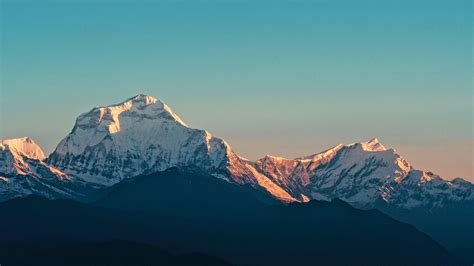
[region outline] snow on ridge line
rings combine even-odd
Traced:
[[[83,113],[77,118],[76,123],[82,119],[80,118],[86,118],[92,114],[99,112],[99,116],[96,123],[101,123],[105,116],[109,116],[105,118],[112,118],[115,123],[119,120],[119,116],[124,112],[129,111],[138,111],[146,115],[155,115],[162,112],[169,114],[169,116],[182,125],[187,127],[186,123],[162,101],[152,96],[147,95],[143,94],[139,94],[124,101],[119,103],[106,106],[99,106],[94,108],[87,112]],[[149,107],[155,107],[150,109]]]
[[[87,147],[91,147],[101,143],[105,137],[114,135],[123,134],[129,135],[128,138],[136,138],[139,136],[145,139],[150,138],[153,134],[153,128],[159,127],[159,121],[164,121],[175,122],[181,127],[189,128],[186,123],[163,102],[151,96],[141,94],[128,99],[118,104],[93,108],[91,111],[81,114],[76,120],[73,130],[66,138],[61,141],[51,155],[55,153],[62,154],[66,151],[76,154],[82,154]],[[145,134],[130,135],[130,132],[135,131],[141,127]],[[64,145],[71,141],[70,138],[74,138],[72,146],[65,148]],[[118,145],[125,145],[125,141],[120,143],[115,143]],[[90,130],[96,128],[95,132]]]
[[[336,153],[343,148],[353,147],[357,146],[361,146],[364,151],[373,152],[382,152],[388,150],[377,138],[373,138],[366,141],[353,143],[349,144],[339,144],[333,147],[318,153],[311,155],[299,157],[292,159],[287,158],[279,156],[267,155],[263,158],[257,160],[256,162],[268,158],[276,160],[290,161],[303,162],[318,161],[324,158],[327,158]]]
[[[203,169],[213,171],[224,170],[226,160],[233,154],[228,143],[204,130],[190,128],[165,104],[153,97],[145,95],[137,95],[121,103],[105,107],[99,107],[78,117],[72,132],[61,141],[55,150],[49,157],[48,162],[64,171],[83,175],[85,179],[94,180],[98,183],[111,183],[109,179],[119,182],[125,178],[132,177],[146,172],[166,170],[171,167],[185,167],[193,165]]]

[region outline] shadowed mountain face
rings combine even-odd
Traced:
[[[169,171],[141,177],[113,188],[106,197],[94,206],[63,200],[54,201],[33,197],[13,200],[0,204],[2,242],[6,244],[45,241],[94,241],[112,239],[120,239],[157,244],[166,250],[185,252],[198,252],[222,258],[236,265],[293,265],[297,264],[366,265],[458,265],[457,260],[430,238],[413,227],[396,221],[377,211],[358,210],[341,201],[325,202],[294,203],[287,206],[278,204],[269,205],[262,203],[245,186],[237,187],[221,180],[202,174],[190,173],[174,169]],[[155,186],[158,182],[167,186]]]
[[[382,202],[376,208],[400,221],[415,225],[419,230],[428,234],[459,257],[473,265],[474,263],[474,232],[473,228],[474,222],[474,201],[469,202],[455,203],[447,205],[443,208],[428,209],[424,208],[418,208],[407,211],[407,210],[392,207]]]
[[[241,185],[237,186],[225,180],[219,179],[201,172],[192,171],[173,168],[166,171],[138,177],[129,182],[124,182],[110,188],[110,192],[95,204],[100,206],[130,211],[137,211],[165,215],[171,215],[192,217],[223,218],[229,217],[238,218],[265,212],[265,209],[275,205],[284,206],[264,190],[256,191],[249,185]],[[263,201],[271,205],[262,204]]]
[[[236,186],[223,180],[219,180],[204,174],[183,172],[177,169],[173,169],[168,171],[138,178],[132,182],[124,183],[114,186],[109,194],[97,203],[103,206],[127,210],[166,214],[181,216],[204,217],[231,217],[236,220],[246,217],[252,217],[256,219],[263,219],[270,212],[269,207],[273,210],[281,208],[282,204],[272,198],[270,194],[265,195],[255,191],[249,186]],[[385,213],[401,221],[414,225],[450,250],[454,250],[463,258],[474,262],[474,257],[470,256],[468,250],[474,248],[471,241],[474,237],[471,227],[474,222],[474,202],[466,202],[462,204],[453,204],[440,209],[430,209],[420,208],[407,211],[407,210],[393,207],[381,199],[376,206]],[[259,201],[266,201],[271,207],[263,204]],[[195,208],[194,205],[205,206],[205,208]],[[326,202],[321,202],[316,206],[321,207]],[[311,207],[306,210],[311,213]],[[167,204],[156,204],[158,202]],[[303,213],[299,215],[310,215]],[[188,202],[193,202],[192,206]]]

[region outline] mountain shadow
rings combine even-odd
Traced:
[[[3,265],[32,266],[40,265],[57,266],[84,266],[88,265],[101,266],[109,265],[120,266],[139,266],[158,265],[181,266],[189,265],[204,266],[221,266],[232,265],[222,260],[202,254],[192,254],[174,255],[152,245],[126,241],[112,240],[114,241],[74,243],[51,243],[39,245],[12,245],[3,247],[0,251],[0,260]]]
[[[474,222],[474,201],[447,204],[441,208],[434,208],[430,209],[422,208],[417,208],[410,210],[406,210],[387,205],[382,202],[377,203],[377,208],[383,212],[400,221],[414,225],[421,231],[426,233],[444,246],[454,254],[465,261],[470,265],[474,264],[474,232],[473,228]]]
[[[128,182],[119,184],[110,190],[108,195],[93,206],[66,200],[48,200],[36,197],[16,199],[0,204],[0,227],[3,245],[31,243],[53,243],[58,241],[74,243],[120,239],[157,245],[167,251],[180,254],[197,252],[221,258],[235,265],[400,265],[463,265],[441,246],[426,235],[410,225],[399,222],[380,212],[359,210],[340,200],[330,202],[316,201],[284,205],[259,199],[258,193],[249,187],[230,184],[224,180],[198,173],[174,169],[168,171],[142,176]]]

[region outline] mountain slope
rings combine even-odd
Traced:
[[[474,223],[474,201],[457,202],[446,204],[441,208],[428,209],[421,207],[408,210],[390,205],[385,202],[381,201],[377,204],[376,208],[398,220],[416,226],[419,230],[428,234],[435,240],[470,264],[474,264],[474,241],[474,231],[472,227]]]
[[[462,179],[450,181],[444,180],[435,174],[414,169],[409,163],[394,150],[385,148],[376,138],[369,141],[347,145],[340,144],[333,148],[318,154],[291,160],[282,158],[268,156],[255,163],[257,170],[269,177],[276,183],[295,197],[304,195],[309,198],[326,200],[340,198],[358,207],[365,208],[373,208],[378,200],[382,200],[393,206],[408,209],[421,207],[436,208],[452,202],[470,201],[474,199],[474,185]]]
[[[229,149],[227,144],[222,140],[214,138],[207,131],[191,129],[174,113],[163,103],[150,96],[139,95],[117,105],[95,108],[89,112],[79,116],[72,131],[58,146],[48,159],[49,163],[71,173],[75,173],[91,182],[102,184],[114,184],[124,179],[142,174],[148,171],[154,172],[163,170],[175,166],[198,165],[204,169],[217,169],[225,167],[225,158]]]
[[[61,198],[74,199],[82,201],[93,201],[103,193],[104,186],[87,183],[45,162],[45,157],[43,151],[32,139],[26,137],[17,139],[0,140],[0,202],[13,198],[33,195],[37,195],[52,199],[59,199]]]
[[[31,168],[28,164],[27,160],[34,160],[41,161],[45,159],[44,153],[38,145],[31,139],[27,137],[22,138],[12,139],[0,140],[0,150],[1,154],[0,161],[0,172],[4,174],[21,174],[25,175],[32,172]]]
[[[95,108],[89,112],[79,116],[71,133],[59,143],[56,149],[48,158],[48,163],[66,172],[87,182],[106,186],[110,186],[123,180],[143,174],[166,170],[172,167],[189,167],[198,169],[237,184],[249,184],[255,187],[264,187],[277,198],[287,202],[294,200],[289,194],[264,176],[254,175],[254,170],[247,161],[236,155],[224,140],[214,137],[207,131],[190,128],[164,103],[150,96],[138,95],[120,104]]]
[[[70,176],[63,172],[43,162],[45,158],[43,151],[32,139],[26,137],[17,139],[0,140],[0,201],[15,197],[21,197],[34,194],[52,198],[63,197],[70,198],[76,196],[76,192],[67,188],[72,181]]]
[[[108,193],[95,204],[105,207],[130,211],[136,211],[169,215],[212,218],[225,217],[231,215],[236,217],[243,216],[253,216],[257,215],[270,205],[281,205],[282,203],[272,197],[272,195],[264,190],[256,191],[249,185],[237,186],[226,181],[201,172],[171,168],[165,171],[137,177],[132,180],[120,183],[110,188]]]

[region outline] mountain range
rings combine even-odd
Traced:
[[[40,147],[30,137],[0,141],[0,200],[33,194],[37,194],[52,198],[68,198],[87,201],[102,189],[140,175],[166,170],[172,167],[194,168],[237,185],[248,184],[257,189],[265,191],[282,202],[341,199],[359,208],[373,208],[379,200],[404,209],[423,207],[436,208],[450,203],[474,200],[474,184],[460,178],[448,181],[430,172],[415,169],[393,149],[388,149],[376,139],[347,145],[340,144],[328,150],[308,156],[292,159],[270,156],[254,161],[247,160],[235,153],[227,142],[204,130],[191,128],[163,102],[147,95],[138,95],[119,104],[96,108],[79,116],[71,132],[58,145],[54,152],[46,158]]]
[[[340,144],[325,151],[293,159],[288,159],[269,155],[253,162],[235,153],[227,142],[204,130],[191,128],[162,101],[148,95],[138,95],[118,104],[94,108],[78,117],[72,130],[47,158],[39,146],[29,137],[0,141],[0,203],[0,209],[10,218],[2,221],[4,228],[18,223],[22,214],[31,220],[37,212],[31,212],[31,203],[64,213],[64,204],[83,213],[102,213],[94,218],[103,221],[117,216],[128,217],[130,213],[148,213],[132,223],[146,225],[163,233],[159,237],[168,238],[169,242],[157,243],[167,245],[181,238],[180,247],[188,246],[187,251],[194,251],[197,246],[185,244],[202,238],[211,228],[203,225],[198,231],[190,231],[187,237],[167,236],[163,232],[177,220],[169,217],[184,217],[199,224],[203,219],[209,221],[214,229],[222,225],[221,234],[229,234],[228,229],[240,227],[240,220],[246,229],[234,231],[251,238],[251,234],[265,234],[259,246],[250,245],[248,250],[235,248],[234,253],[215,247],[198,251],[220,256],[246,266],[252,253],[264,246],[283,253],[279,246],[267,241],[276,233],[286,242],[300,242],[306,246],[320,238],[336,249],[338,243],[330,239],[348,237],[347,242],[356,245],[355,239],[360,239],[361,235],[351,235],[351,226],[340,221],[353,222],[358,229],[366,233],[366,239],[385,238],[392,250],[396,250],[401,245],[413,245],[412,248],[420,248],[420,242],[430,243],[425,252],[443,254],[432,258],[431,262],[442,261],[441,266],[453,261],[444,250],[421,233],[389,221],[385,214],[415,226],[467,261],[474,262],[474,258],[469,254],[474,248],[470,240],[474,238],[474,233],[469,228],[474,222],[474,185],[463,179],[446,180],[431,172],[416,169],[393,149],[387,148],[377,139],[351,144]],[[404,251],[412,257],[412,265],[434,265],[425,257]],[[272,260],[289,263],[289,257],[280,257],[266,249],[264,261]],[[366,257],[350,253],[350,245],[343,245],[344,252],[369,264]],[[57,224],[55,213],[44,217],[44,224]],[[131,232],[126,239],[150,242],[146,237],[130,237],[138,232]],[[301,248],[300,252],[309,259],[314,249]],[[378,243],[367,241],[360,247],[375,249]],[[214,238],[215,242],[205,242],[207,248],[222,242],[223,238]],[[318,220],[317,215],[334,215],[333,220]],[[244,246],[245,239],[233,234],[231,238]],[[286,248],[292,258],[298,253],[298,248]],[[21,233],[15,231],[2,236],[10,236],[12,241]],[[61,231],[62,237],[76,238],[80,236]],[[58,234],[47,225],[44,233],[51,235]],[[404,242],[396,242],[397,237],[386,230],[399,233]],[[301,224],[308,228],[318,225],[318,229],[302,230]],[[29,242],[38,239],[29,237],[38,233],[28,232]],[[328,236],[320,232],[322,227],[328,228]],[[106,216],[110,209],[121,212]],[[51,203],[39,200],[36,196],[48,199]],[[246,259],[239,260],[239,254],[246,254]],[[255,232],[255,226],[267,229]],[[313,246],[324,250],[322,243]],[[254,217],[251,221],[239,217]],[[348,260],[340,260],[339,264],[346,264]],[[173,227],[172,233],[182,229]],[[378,209],[377,214],[372,214],[372,209]],[[319,257],[324,257],[324,252],[317,253]],[[24,226],[33,226],[29,220]],[[334,250],[326,252],[335,256]],[[378,249],[379,254],[389,255]],[[374,260],[374,266],[382,261]],[[390,227],[376,225],[381,223]],[[285,231],[293,233],[286,236]],[[331,223],[338,225],[331,228]],[[157,229],[156,224],[163,226]]]

